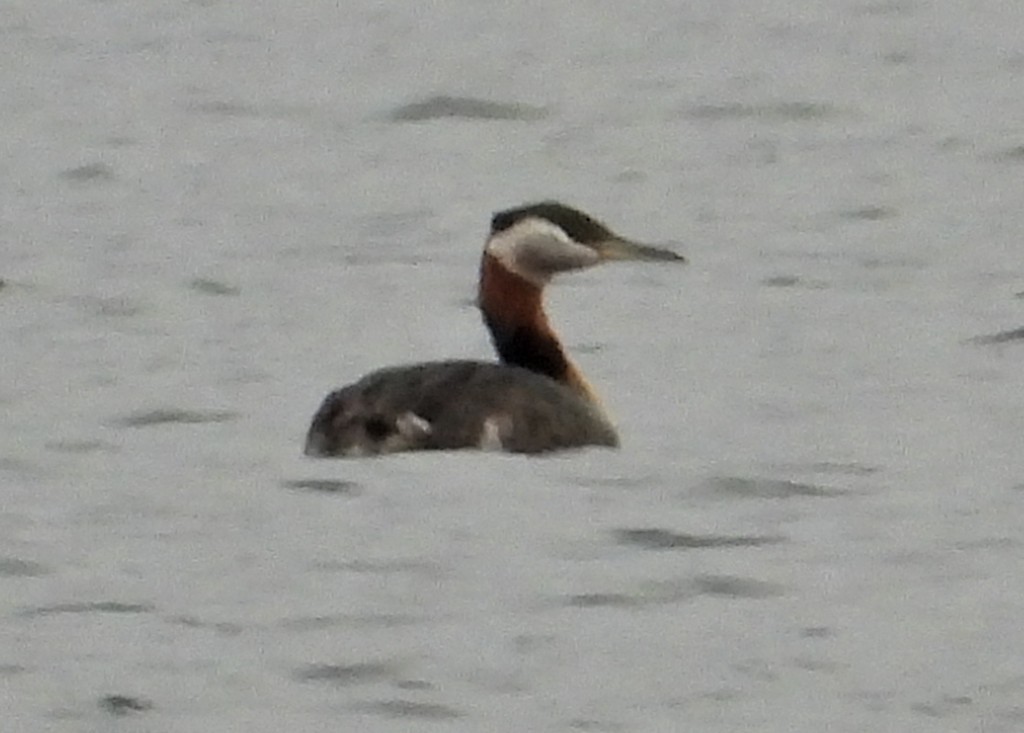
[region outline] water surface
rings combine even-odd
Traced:
[[[1024,523],[1024,303],[1021,15],[1012,3],[776,2],[754,7],[715,2],[432,4],[302,2],[287,4],[14,1],[0,9],[0,117],[7,141],[0,180],[0,684],[6,731],[339,731],[868,731],[1020,730],[1024,718],[1023,527]],[[619,422],[624,447],[538,459],[489,455],[414,455],[360,462],[310,461],[300,455],[305,426],[323,394],[379,365],[449,356],[491,358],[472,299],[477,260],[492,210],[552,196],[586,208],[629,236],[677,246],[692,262],[686,269],[622,265],[569,278],[551,296],[552,317]]]

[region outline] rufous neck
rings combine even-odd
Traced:
[[[543,308],[543,292],[542,287],[507,269],[493,256],[485,253],[482,259],[478,303],[500,359],[504,363],[529,369],[566,384],[575,389],[588,399],[596,403],[596,396],[580,371],[568,356],[564,348],[552,329]]]

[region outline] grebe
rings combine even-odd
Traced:
[[[305,443],[305,455],[321,457],[351,457],[407,451],[473,448],[533,453],[591,445],[617,447],[619,437],[594,392],[553,331],[543,310],[542,291],[555,274],[617,260],[686,261],[675,252],[629,241],[586,214],[557,202],[547,201],[498,212],[493,217],[480,268],[478,303],[501,363],[460,360],[421,363],[382,369],[328,395],[314,416]]]

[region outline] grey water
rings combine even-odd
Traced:
[[[2,731],[1007,731],[1024,731],[1024,38],[1019,4],[865,0],[734,2],[329,2],[10,0],[0,5],[0,701]],[[493,358],[473,301],[477,262],[492,210],[552,197],[590,211],[630,237],[674,246],[691,260],[686,268],[624,264],[564,278],[550,295],[551,317],[618,422],[624,446],[537,459],[489,454],[413,454],[368,461],[312,461],[300,455],[305,427],[324,393],[382,365],[444,357]]]

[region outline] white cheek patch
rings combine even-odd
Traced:
[[[487,243],[486,251],[497,259],[507,269],[536,284],[542,285],[547,283],[551,276],[559,272],[587,267],[599,263],[599,254],[591,248],[574,242],[563,229],[548,221],[537,218],[527,218],[492,236]]]

